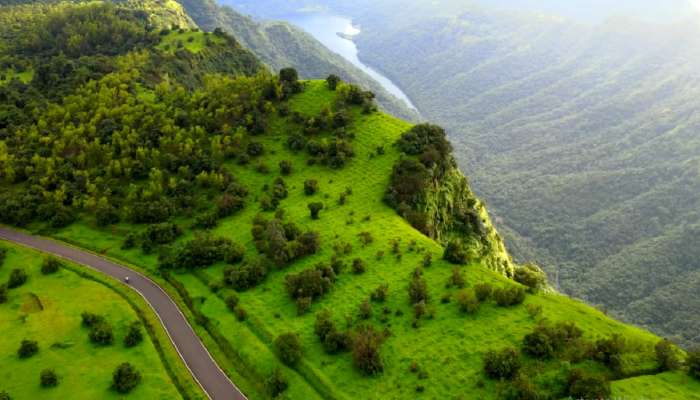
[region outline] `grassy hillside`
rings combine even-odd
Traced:
[[[698,27],[695,21],[668,26],[654,26],[618,18],[597,26],[586,26],[548,16],[492,12],[453,0],[433,3],[384,1],[373,7],[344,9],[363,26],[363,33],[356,38],[363,58],[383,71],[403,88],[427,117],[448,127],[461,166],[471,176],[475,190],[486,200],[517,260],[538,260],[563,291],[604,307],[615,315],[643,325],[688,346],[697,345],[700,322],[693,311],[698,307],[699,246],[692,246],[700,225],[700,188],[697,102],[698,82]],[[336,2],[320,1],[334,7]]]
[[[179,358],[154,314],[141,298],[107,279],[82,267],[66,263],[58,272],[46,276],[41,271],[46,258],[36,252],[2,242],[0,248],[6,256],[0,268],[0,281],[7,281],[13,269],[21,268],[29,275],[26,283],[10,291],[7,301],[0,305],[0,320],[4,331],[0,344],[0,360],[4,368],[0,374],[0,392],[5,391],[16,399],[32,398],[65,399],[123,398],[121,394],[111,389],[113,371],[121,363],[128,362],[134,365],[142,374],[142,382],[128,397],[135,399],[171,399],[186,396],[200,398],[202,393]],[[114,345],[100,346],[91,343],[88,337],[89,329],[81,325],[81,315],[84,311],[103,315],[113,328]],[[140,322],[145,341],[131,348],[126,348],[122,343],[130,325],[135,322]],[[54,388],[41,388],[39,379],[40,371],[52,367],[59,376],[59,385]],[[39,349],[37,354],[25,359],[19,358],[17,352],[24,339],[37,341]],[[144,322],[152,328],[152,337],[143,327]],[[179,392],[176,383],[183,389]]]
[[[105,254],[149,275],[174,297],[219,365],[252,400],[281,396],[293,399],[340,398],[453,398],[478,396],[487,399],[539,396],[546,398],[609,396],[613,390],[630,390],[626,379],[679,380],[697,369],[697,355],[684,365],[686,354],[648,332],[616,321],[597,310],[549,290],[538,267],[514,265],[485,208],[457,167],[443,129],[428,124],[413,125],[377,111],[370,94],[355,85],[332,81],[300,81],[295,70],[285,69],[276,77],[261,69],[234,40],[220,33],[145,29],[140,18],[113,18],[124,9],[97,5],[56,10],[34,27],[39,35],[63,21],[79,21],[78,48],[109,59],[114,68],[86,83],[75,82],[65,90],[50,85],[56,100],[28,92],[47,106],[30,114],[17,106],[15,124],[5,126],[0,141],[0,221]],[[41,47],[15,47],[33,69],[56,50],[42,42]],[[94,37],[91,21],[96,20],[116,37],[130,38],[115,49]],[[694,383],[658,386],[663,398],[690,396]],[[656,373],[667,368],[676,372],[661,376]]]

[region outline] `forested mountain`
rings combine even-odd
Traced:
[[[563,291],[603,306],[614,314],[656,330],[688,345],[699,342],[700,247],[696,245],[700,219],[700,155],[698,102],[700,87],[700,25],[692,21],[656,25],[618,17],[594,26],[539,14],[499,12],[457,1],[423,2],[382,1],[371,7],[355,3],[299,1],[290,8],[319,4],[350,14],[362,27],[362,34],[356,38],[363,59],[383,71],[406,91],[426,117],[448,126],[459,162],[470,175],[477,192],[487,199],[518,260],[539,260]],[[271,13],[280,3],[236,1],[248,9]]]
[[[219,29],[209,33],[194,25],[172,26],[172,15],[185,16],[177,4],[146,1],[136,3],[82,2],[35,3],[0,7],[0,58],[3,78],[0,84],[0,222],[34,235],[47,236],[116,260],[150,279],[172,298],[220,368],[249,399],[389,399],[426,398],[541,399],[630,397],[642,395],[656,398],[697,399],[700,391],[700,352],[687,352],[649,332],[611,319],[600,311],[552,291],[540,267],[514,264],[484,205],[460,171],[444,128],[426,123],[415,125],[380,112],[372,93],[331,74],[324,80],[300,80],[297,69],[288,66],[275,74],[230,35]],[[154,396],[202,398],[165,350],[134,346],[133,323],[119,319],[130,313],[93,314],[91,307],[107,313],[105,305],[88,299],[82,275],[68,278],[60,261],[44,260],[20,247],[0,241],[0,319],[16,329],[0,338],[0,398],[64,398],[125,397],[151,400]],[[75,346],[61,329],[49,331],[42,323],[51,318],[60,306],[61,324],[83,339]],[[87,353],[101,364],[83,380],[78,372]],[[72,297],[53,288],[33,294],[35,280],[72,290]],[[26,324],[43,325],[20,343],[14,342]],[[41,265],[42,278],[24,271]],[[117,367],[113,376],[102,373],[102,366]],[[141,364],[160,358],[163,368]],[[120,364],[128,354],[135,365]],[[111,284],[127,292],[128,285]]]

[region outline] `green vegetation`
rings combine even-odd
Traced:
[[[655,375],[666,351],[657,351],[658,336],[613,320],[586,305],[547,290],[536,268],[519,269],[513,264],[481,201],[473,194],[465,177],[458,171],[443,130],[434,125],[412,125],[376,111],[371,93],[339,81],[333,91],[326,81],[300,81],[296,69],[285,69],[278,77],[260,69],[258,63],[219,30],[229,46],[181,52],[198,60],[182,71],[159,44],[174,31],[143,30],[143,20],[126,18],[110,27],[146,34],[117,56],[102,54],[115,69],[60,91],[60,102],[35,94],[36,100],[50,105],[28,116],[17,110],[17,123],[4,127],[0,149],[2,186],[0,220],[118,259],[152,278],[171,294],[221,367],[251,399],[282,395],[295,399],[399,397],[454,398],[466,393],[486,399],[498,398],[502,392],[560,398],[572,394],[608,393],[608,381]],[[72,270],[69,264],[50,275],[35,274],[42,262],[37,258],[24,285],[7,291],[11,303],[21,293],[45,282],[61,280],[62,286],[47,292],[67,303],[59,308],[74,351],[91,359],[80,365],[102,366],[81,372],[68,361],[53,364],[59,383],[51,392],[76,389],[75,373],[91,384],[85,396],[108,397],[131,391],[129,396],[178,397],[167,376],[184,392],[179,370],[153,336],[153,322],[113,292],[96,285],[115,301],[96,301],[87,287],[75,296],[76,281],[67,285]],[[52,351],[13,316],[7,320],[13,336],[9,363],[18,364],[17,347],[24,338],[39,341],[39,353],[23,361],[26,369]],[[45,14],[44,19],[86,18],[94,13],[109,19],[125,10],[111,6],[91,5]],[[0,275],[8,276],[17,264],[10,253]],[[54,56],[28,54],[28,62]],[[139,320],[150,335],[140,335]],[[35,364],[27,376],[36,379]],[[35,381],[27,390],[40,390]]]
[[[6,279],[9,274],[8,265],[23,265],[30,278],[25,285],[10,291],[7,304],[0,304],[0,323],[3,327],[3,336],[0,340],[0,363],[4,366],[0,376],[0,392],[4,391],[14,399],[32,398],[71,399],[120,398],[110,387],[112,378],[110,371],[120,362],[127,360],[141,370],[146,384],[135,389],[130,398],[141,399],[189,397],[201,398],[202,394],[178,356],[161,327],[145,302],[135,293],[120,293],[126,289],[114,290],[96,274],[69,263],[52,275],[44,275],[41,270],[50,258],[24,248],[2,242],[0,246],[7,253],[4,265],[0,270],[0,279]],[[148,316],[146,320],[152,333],[143,336],[143,341],[131,350],[119,346],[95,347],[90,341],[81,314],[86,307],[113,322],[115,338],[127,337],[132,322],[141,320],[141,315]],[[97,314],[86,313],[93,323],[98,322]],[[174,383],[169,371],[176,374]],[[185,391],[179,393],[178,385]]]

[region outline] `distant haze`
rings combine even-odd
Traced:
[[[533,11],[559,15],[585,22],[601,22],[608,18],[618,16],[628,16],[650,21],[665,22],[688,18],[695,15],[700,15],[700,0],[476,0],[477,3],[487,7]]]

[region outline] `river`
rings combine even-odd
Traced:
[[[355,42],[347,38],[359,34],[360,30],[354,26],[349,18],[333,15],[321,13],[297,13],[286,17],[285,20],[301,28],[313,36],[321,43],[332,51],[338,54],[366,73],[378,82],[388,91],[396,97],[406,102],[409,107],[415,110],[416,108],[408,96],[395,84],[388,78],[381,73],[361,61],[358,55],[359,52]],[[341,37],[338,33],[342,34],[347,37]]]

